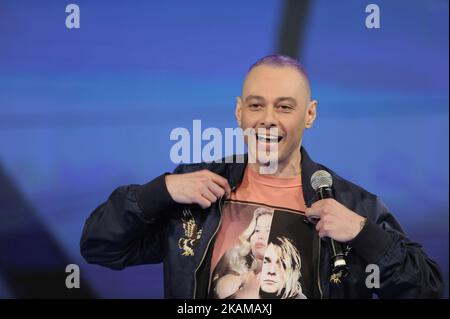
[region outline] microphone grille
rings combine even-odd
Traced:
[[[311,185],[315,192],[316,190],[322,187],[331,187],[333,183],[331,174],[324,170],[317,170],[311,177]]]

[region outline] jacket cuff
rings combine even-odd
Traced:
[[[160,217],[159,213],[177,204],[172,198],[167,189],[165,178],[169,173],[164,173],[151,181],[145,184],[140,186],[137,192],[137,201],[142,210],[144,214],[150,221],[154,221],[155,219]]]
[[[393,240],[392,235],[384,230],[378,225],[372,221],[367,220],[367,221],[364,227],[360,232],[349,244],[351,246],[355,253],[362,257],[364,261],[368,264],[373,263],[377,263],[384,255],[386,251],[389,247]]]

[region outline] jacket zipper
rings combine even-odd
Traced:
[[[320,291],[320,299],[323,299],[323,294],[321,285],[320,274],[320,259],[321,241],[319,236],[319,239],[318,244],[319,242],[318,251],[318,261],[317,265],[318,265],[317,271],[318,270],[317,274],[319,293]]]
[[[218,225],[215,231],[209,240],[200,262],[196,268],[194,272],[194,290],[193,299],[197,298],[196,297],[197,279],[196,275],[198,270],[202,264],[207,253],[212,240],[214,238],[218,231],[221,225],[222,219],[222,203],[223,195],[219,200],[219,212],[220,216]],[[233,191],[237,187],[234,187],[230,190]]]

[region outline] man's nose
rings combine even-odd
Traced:
[[[274,276],[275,274],[275,267],[273,263],[270,263],[268,269],[267,273],[270,275]]]
[[[277,122],[276,119],[276,115],[273,107],[266,107],[264,110],[263,118],[260,120],[262,121],[260,124],[265,127],[268,128],[275,126],[276,126]]]

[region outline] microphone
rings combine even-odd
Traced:
[[[349,269],[346,260],[346,255],[343,248],[341,243],[335,241],[331,238],[327,237],[326,240],[331,251],[332,257],[331,270],[332,270],[331,274],[330,281],[335,284],[340,284],[344,278],[348,275]],[[324,170],[317,170],[311,177],[311,185],[316,193],[316,197],[320,200],[328,198],[334,198],[334,193],[332,187],[333,182],[331,174]]]

